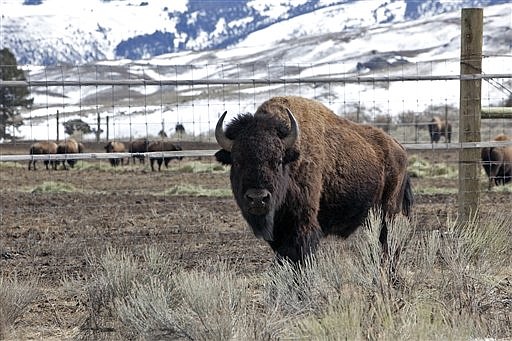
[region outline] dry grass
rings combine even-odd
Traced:
[[[8,278],[0,277],[0,339],[6,338],[14,327],[19,318],[21,318],[23,314],[27,312],[29,305],[33,302],[38,299],[39,295],[37,288],[37,283],[34,281],[21,281],[16,278]]]
[[[90,311],[82,326],[82,336],[109,339],[167,339],[216,340],[241,339],[252,340],[293,339],[403,340],[416,339],[443,340],[448,339],[459,340],[511,337],[512,325],[511,244],[510,213],[496,213],[460,226],[455,221],[447,221],[447,231],[422,232],[415,222],[399,219],[390,224],[390,256],[384,258],[378,240],[379,229],[377,215],[372,215],[366,225],[345,242],[327,239],[318,253],[299,267],[288,263],[275,264],[264,273],[251,278],[241,276],[236,266],[220,261],[209,261],[192,270],[181,268],[176,260],[169,259],[165,253],[154,248],[147,249],[143,255],[129,255],[123,251],[110,249],[90,262],[95,270],[93,277],[87,280],[85,301]]]

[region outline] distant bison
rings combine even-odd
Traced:
[[[178,135],[180,137],[185,134],[185,129],[182,123],[177,123],[175,126],[175,131]]]
[[[139,163],[143,163],[144,165],[145,159],[145,155],[136,155],[139,153],[144,153],[148,152],[148,148],[150,143],[148,139],[144,138],[145,139],[138,139],[131,142],[128,149],[129,153],[132,153],[132,158],[135,163],[135,158],[139,159]]]
[[[156,141],[149,144],[148,150],[149,152],[172,151],[180,151],[183,149],[178,145],[174,144],[168,141]],[[153,156],[149,156],[152,171],[155,171],[154,166],[154,161],[156,160],[158,164],[158,171],[161,171],[161,166],[163,162],[167,168],[170,161],[174,159],[181,160],[183,157],[169,157]]]
[[[41,142],[37,142],[31,145],[29,153],[32,155],[51,154],[57,154],[57,145],[55,142],[45,141]],[[47,170],[49,169],[48,165],[51,164],[53,169],[55,170],[58,164],[58,161],[43,160]],[[31,166],[33,165],[33,169],[36,170],[36,160],[30,160],[28,165],[28,169],[31,170]]]
[[[490,147],[482,148],[481,155],[483,167],[489,179],[488,189],[490,190],[494,185],[503,185],[512,181],[512,146],[508,146],[504,147]],[[503,134],[501,134],[495,137],[494,141],[508,141],[512,140],[511,138]]]
[[[214,155],[221,164],[231,165],[230,178],[232,191],[244,217],[257,237],[265,239],[279,257],[298,262],[316,249],[321,236],[332,234],[343,237],[349,236],[366,220],[371,208],[379,208],[382,214],[381,221],[380,242],[387,252],[387,221],[401,212],[408,217],[413,201],[410,179],[406,170],[408,161],[405,149],[394,139],[380,129],[367,125],[358,124],[337,116],[321,103],[303,98],[291,97],[275,97],[261,104],[254,115],[248,114],[239,115],[223,129],[223,123],[226,112],[219,118],[215,132],[216,140],[222,148]]]
[[[436,143],[440,141],[440,136],[444,136],[446,142],[451,143],[452,128],[451,123],[441,119],[438,117],[434,117],[428,125],[429,134],[431,143]]]
[[[107,153],[124,153],[125,151],[125,147],[124,143],[115,141],[109,141],[105,147],[104,147]],[[124,158],[110,158],[109,160],[111,165],[114,167],[118,166],[119,164],[124,165]]]
[[[71,138],[59,143],[57,149],[57,154],[73,154],[80,153],[84,152],[84,146],[82,143],[78,143],[78,142]],[[76,163],[76,159],[70,158],[69,157],[65,160],[63,160],[63,168],[66,169],[66,160],[67,162],[72,169]]]

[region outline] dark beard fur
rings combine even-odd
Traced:
[[[274,223],[274,212],[272,211],[264,215],[258,215],[244,214],[244,217],[248,223],[251,227],[256,237],[261,238],[268,242],[273,241],[274,237],[274,233],[273,229]]]

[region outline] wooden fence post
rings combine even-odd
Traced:
[[[470,149],[460,149],[459,155],[458,221],[462,224],[474,218],[478,211],[480,185],[479,180],[480,162],[480,150],[476,148]],[[460,75],[482,74],[483,11],[481,8],[464,8],[461,15],[461,48]],[[481,79],[460,81],[459,142],[480,142],[481,108]]]
[[[59,133],[59,123],[60,125],[59,118],[59,110],[57,110],[56,113],[56,138],[57,144],[60,140]]]

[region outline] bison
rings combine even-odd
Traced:
[[[143,155],[138,154],[140,153],[144,153],[148,152],[148,147],[150,143],[148,139],[144,138],[145,139],[138,139],[134,141],[133,140],[129,146],[129,152],[132,153],[132,157],[135,164],[135,158],[139,159],[139,163],[140,163],[144,164],[145,160],[145,156]]]
[[[31,145],[29,153],[32,155],[51,154],[56,154],[58,145],[54,142],[46,141],[41,142],[37,142]],[[47,170],[49,169],[49,164],[51,164],[54,171],[57,167],[58,163],[57,161],[43,160]],[[36,170],[36,160],[29,160],[28,169],[30,171],[33,164],[33,169]]]
[[[84,152],[84,145],[71,138],[67,140],[59,143],[57,149],[57,154],[71,154],[80,153]],[[63,160],[63,168],[66,169],[66,161],[72,169],[76,163],[76,159],[71,158],[67,158],[66,160]]]
[[[439,142],[441,136],[444,136],[446,142],[451,143],[452,128],[451,123],[441,119],[438,117],[434,117],[428,125],[429,134],[431,143],[435,143]]]
[[[481,153],[482,165],[489,179],[488,188],[490,191],[494,185],[504,185],[507,183],[512,181],[512,144],[511,146],[499,147],[490,147],[482,148]],[[495,137],[494,141],[508,141],[512,140],[511,138],[503,134],[501,134]]]
[[[182,150],[181,146],[172,143],[168,141],[156,141],[149,144],[148,149],[149,152],[173,151],[180,151]],[[155,171],[154,166],[154,161],[156,160],[158,164],[158,171],[161,171],[161,166],[163,162],[167,168],[170,161],[174,159],[182,160],[182,157],[171,157],[153,156],[149,156],[152,171]]]
[[[400,213],[409,216],[413,201],[411,184],[407,171],[407,154],[403,146],[380,129],[367,125],[358,124],[337,116],[320,102],[299,97],[289,96],[272,98],[261,104],[254,114],[241,114],[228,124],[224,131],[223,124],[226,112],[218,120],[215,132],[216,139],[222,149],[216,152],[215,157],[222,164],[231,165],[230,178],[232,192],[244,218],[252,228],[254,234],[268,242],[278,258],[299,262],[316,250],[320,238],[325,235],[349,236],[366,220],[372,208],[380,209],[382,220],[379,240],[387,253],[387,222]]]
[[[125,151],[125,147],[124,143],[115,141],[109,141],[105,147],[104,147],[107,153],[124,153]],[[109,159],[111,166],[115,167],[119,165],[119,164],[124,165],[124,159],[122,158],[111,158]]]

